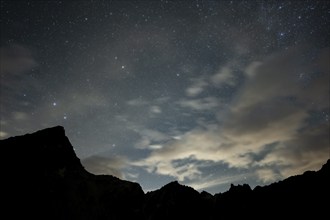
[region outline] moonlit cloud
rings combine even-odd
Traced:
[[[4,131],[0,131],[0,138],[4,138],[8,137],[8,133]]]
[[[182,181],[200,178],[202,164],[190,163],[190,168],[175,165],[174,160],[186,160],[192,157],[198,161],[212,161],[212,163],[225,163],[231,168],[256,169],[256,176],[263,182],[271,182],[310,169],[318,169],[327,158],[329,143],[326,132],[330,127],[325,123],[316,126],[314,132],[303,130],[308,125],[309,111],[312,107],[301,94],[304,90],[321,95],[326,89],[312,86],[319,83],[317,78],[308,82],[307,87],[300,84],[297,74],[303,69],[309,71],[311,63],[304,63],[305,66],[297,66],[299,54],[307,51],[293,50],[269,56],[262,62],[254,62],[247,67],[248,76],[253,78],[247,80],[239,95],[230,107],[230,112],[226,114],[227,119],[223,121],[223,116],[220,111],[218,116],[223,122],[217,126],[210,129],[204,129],[196,128],[182,135],[182,139],[168,142],[160,149],[153,149],[148,157],[133,164],[139,166],[146,167],[149,172],[172,176]],[[196,99],[179,102],[182,107],[189,107],[196,110],[212,110],[217,113],[215,108],[219,105],[217,99],[211,99],[206,103]],[[268,152],[258,163],[254,162],[253,155],[262,155],[264,151]],[[289,97],[297,98],[301,102],[297,103],[287,101]],[[329,72],[324,72],[319,78],[326,77]],[[276,148],[267,149],[274,143]],[[286,64],[279,67],[278,62]],[[328,108],[327,102],[322,106]],[[280,74],[280,78],[276,77]]]
[[[258,169],[256,172],[257,175],[259,179],[263,181],[265,183],[269,183],[274,181],[278,179],[278,174],[275,173],[273,169],[269,169],[266,168],[262,169]]]
[[[196,130],[185,134],[181,140],[174,141],[166,145],[162,148],[153,151],[149,157],[133,164],[136,165],[146,167],[151,172],[155,172],[159,174],[173,176],[179,179],[179,180],[192,179],[200,174],[199,167],[204,165],[202,164],[194,164],[194,162],[189,163],[190,165],[189,170],[186,166],[176,166],[174,162],[177,160],[186,160],[192,158],[199,161],[212,161],[213,163],[224,161],[234,167],[246,167],[251,161],[248,155],[249,149],[245,152],[242,152],[239,147],[228,147],[227,145],[233,143],[230,141],[223,141],[228,137],[221,137],[221,136],[218,130]]]

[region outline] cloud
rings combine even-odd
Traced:
[[[210,130],[198,130],[196,129],[183,135],[180,140],[173,140],[172,142],[168,143],[162,148],[153,150],[149,157],[131,164],[144,167],[150,172],[154,172],[158,174],[172,176],[180,180],[192,179],[201,174],[199,168],[204,166],[204,163],[213,162],[225,161],[228,163],[238,167],[244,167],[251,162],[249,156],[243,152],[238,147],[234,149],[226,146],[227,142],[231,144],[228,140],[221,136],[218,129]],[[186,161],[187,163],[178,164],[174,161],[181,161]],[[198,164],[196,161],[202,162]]]
[[[280,100],[266,100],[257,104],[237,110],[235,105],[229,116],[231,120],[224,121],[224,129],[227,134],[233,137],[240,136],[240,138],[244,138],[258,141],[259,137],[263,139],[266,137],[273,140],[279,139],[284,140],[288,139],[294,135],[299,128],[303,125],[304,120],[308,118],[308,113],[304,110],[286,100]]]
[[[150,107],[150,112],[155,114],[159,114],[163,112],[162,111],[160,107],[158,106],[154,106],[156,105]]]
[[[251,78],[254,77],[257,72],[257,68],[262,65],[262,62],[258,61],[254,61],[248,65],[245,70],[246,71],[244,71],[247,76]]]
[[[87,169],[86,170],[94,174],[102,174],[111,175],[115,176],[119,178],[124,178],[124,176],[121,170],[125,167],[127,162],[125,158],[119,157],[110,157],[110,158],[98,156],[92,156],[82,160],[82,162],[83,166]]]
[[[107,106],[109,104],[109,100],[99,91],[98,90],[88,91],[80,90],[80,92],[78,93],[74,91],[66,91],[65,93],[61,94],[56,98],[59,100],[63,100],[61,104],[61,102],[57,102],[57,107],[60,108],[60,107],[68,111],[81,114],[85,111],[90,109],[91,107],[95,108]]]
[[[217,98],[213,97],[204,97],[206,98],[194,99],[184,99],[180,101],[178,101],[178,104],[182,107],[187,108],[198,111],[212,110],[217,107],[219,106],[220,102]]]
[[[267,168],[261,168],[263,169],[259,169],[256,171],[257,177],[265,183],[268,183],[273,182],[279,178],[278,176],[279,175],[275,173],[273,169]]]
[[[38,108],[34,110],[34,114],[38,116],[40,122],[45,123],[43,126],[53,126],[57,124],[60,119],[61,122],[65,115],[68,119],[75,117],[80,117],[83,115],[90,115],[90,117],[97,117],[98,115],[91,113],[103,108],[109,106],[110,100],[105,98],[105,97],[100,91],[96,90],[91,91],[87,90],[80,90],[68,89],[57,93],[57,96],[52,99],[48,99],[48,101],[40,104]],[[15,112],[13,115],[15,120],[22,120],[28,118],[26,114],[23,114],[19,112]],[[87,123],[86,121],[83,123]],[[56,103],[56,105],[53,104]]]
[[[320,168],[320,167],[328,157],[329,147],[329,123],[324,119],[313,126],[309,123],[311,117],[310,112],[321,110],[329,112],[329,90],[329,76],[330,70],[329,66],[324,65],[324,54],[328,54],[329,60],[329,47],[319,51],[320,57],[315,61],[303,62],[299,57],[303,54],[309,53],[308,49],[304,48],[292,48],[288,51],[271,56],[262,63],[252,63],[253,68],[248,68],[247,73],[250,78],[237,102],[233,107],[232,115],[234,120],[226,124],[227,128],[238,135],[247,134],[261,129],[263,134],[267,129],[272,127],[274,135],[278,133],[273,139],[281,143],[264,157],[258,164],[262,167],[269,166],[267,176],[263,169],[257,172],[258,176],[264,181],[269,181],[273,178],[285,178],[289,176],[299,174],[306,170],[315,170]],[[310,77],[305,82],[300,82],[299,72],[303,72]],[[276,169],[279,172],[271,178],[271,170],[274,174]],[[315,71],[320,73],[315,75]],[[236,125],[240,122],[240,126]]]
[[[189,87],[186,89],[186,94],[191,97],[197,96],[198,95],[204,91],[204,88],[208,86],[208,84],[204,79],[198,78],[200,79],[195,79],[193,80],[193,84]]]
[[[1,92],[0,96],[1,100],[1,114],[8,114],[3,117],[8,117],[12,109],[6,109],[15,106],[18,110],[22,105],[22,101],[20,100],[13,102],[13,100],[17,100],[18,98],[23,96],[26,91],[36,92],[40,92],[42,85],[36,78],[32,77],[27,73],[34,69],[38,64],[33,55],[32,51],[28,48],[21,45],[16,44],[14,45],[0,47],[0,72],[1,78],[0,82]]]
[[[205,76],[200,78],[193,78],[192,81],[193,82],[185,91],[187,96],[190,97],[194,97],[199,95],[205,91],[210,85],[214,85],[215,86],[220,87],[224,85],[235,86],[236,84],[235,76],[229,64],[228,65],[221,67],[221,69],[213,75],[206,77]]]
[[[246,71],[248,79],[235,103],[231,107],[230,120],[226,121],[224,127],[225,132],[236,136],[240,139],[247,138],[253,143],[260,143],[260,150],[265,149],[266,139],[268,143],[273,141],[279,143],[276,147],[267,154],[264,159],[259,162],[260,167],[267,167],[268,173],[268,177],[263,170],[257,172],[263,181],[271,179],[270,170],[274,171],[278,169],[278,174],[272,177],[282,178],[301,173],[306,170],[312,170],[319,169],[321,165],[327,158],[329,146],[329,123],[317,123],[312,127],[308,121],[311,117],[310,112],[321,109],[329,109],[329,96],[329,76],[330,68],[318,64],[320,60],[324,60],[324,56],[320,55],[319,60],[306,62],[301,59],[302,54],[310,53],[309,48],[301,48],[297,47],[278,53],[266,58],[263,62],[253,62],[247,67]],[[299,78],[299,72],[304,72],[311,76],[306,82],[301,82]],[[319,54],[325,54],[324,50],[330,49],[321,49]],[[256,148],[250,152],[258,153]],[[320,71],[318,75],[315,72]]]
[[[198,180],[202,175],[201,168],[219,163],[226,164],[229,168],[254,170],[257,177],[264,182],[273,181],[293,175],[299,174],[308,169],[312,170],[319,169],[329,156],[329,123],[320,122],[310,125],[311,111],[322,109],[329,110],[329,102],[323,102],[329,99],[329,76],[330,69],[324,61],[327,53],[323,49],[319,51],[319,59],[308,61],[302,60],[302,54],[310,53],[309,49],[296,47],[274,54],[260,61],[254,61],[247,65],[245,70],[247,79],[234,100],[230,105],[226,115],[218,109],[219,101],[212,97],[197,99],[188,99],[177,102],[180,106],[199,111],[211,110],[218,117],[218,125],[197,127],[180,135],[180,139],[175,139],[167,142],[160,148],[151,149],[150,155],[143,159],[132,163],[132,165],[145,168],[148,172],[175,177],[181,181]],[[301,82],[299,76],[302,71],[310,76],[306,82]],[[206,180],[205,186],[212,186],[217,183],[221,184],[221,180]],[[221,78],[216,78],[220,84],[226,77]],[[229,75],[230,70],[225,68],[224,72]],[[313,104],[313,98],[318,100],[318,97],[323,97]],[[176,161],[185,161],[177,165]],[[315,71],[321,72],[317,75]]]
[[[127,104],[131,106],[143,106],[148,104],[148,102],[140,97],[139,98],[133,99],[127,101]]]
[[[278,144],[274,150],[270,152],[260,161],[255,164],[259,167],[272,167],[273,170],[278,168],[278,177],[285,178],[293,175],[300,174],[307,170],[318,170],[321,166],[329,157],[330,148],[329,147],[329,124],[324,124],[322,125],[318,125],[311,128],[307,129],[300,133],[295,137],[285,142]]]
[[[180,140],[175,140],[167,144],[160,149],[153,150],[149,157],[134,164],[138,166],[147,167],[149,172],[154,172],[158,174],[172,176],[180,180],[192,179],[200,174],[200,168],[204,165],[196,163],[190,161],[190,166],[188,170],[182,165],[177,167],[174,162],[176,160],[185,160],[190,158],[194,158],[199,161],[216,163],[221,162],[226,164],[232,168],[247,168],[252,165],[253,161],[251,153],[257,154],[262,151],[265,146],[277,141],[285,141],[290,139],[291,135],[295,135],[295,131],[300,125],[296,123],[301,121],[303,115],[292,115],[273,125],[264,130],[259,130],[247,133],[242,132],[236,133],[229,129],[214,126],[206,129],[196,129],[182,135]],[[288,123],[293,126],[287,126]]]
[[[201,175],[201,171],[198,168],[197,164],[195,163],[178,163],[179,160],[175,161],[175,160],[170,162],[168,161],[163,161],[157,162],[157,166],[153,167],[149,167],[147,168],[148,172],[154,172],[158,174],[163,175],[172,176],[176,178],[180,181],[189,180],[195,179]]]
[[[272,55],[268,57],[263,61],[253,62],[247,66],[245,72],[248,77],[247,82],[241,91],[241,93],[235,107],[238,111],[249,106],[254,106],[264,101],[279,97],[295,97],[307,107],[313,108],[316,106],[311,106],[312,100],[310,99],[319,99],[319,95],[323,101],[328,100],[325,96],[329,90],[329,66],[324,65],[324,54],[330,49],[328,48],[319,51],[320,58],[315,61],[311,60],[307,61],[302,59],[303,56],[312,52],[307,48],[296,47]],[[306,80],[299,79],[302,72],[305,76]],[[317,75],[314,73],[320,71],[321,74]]]
[[[38,64],[34,58],[32,53],[31,50],[23,46],[16,44],[17,45],[13,45],[0,48],[0,74],[20,74],[32,69],[33,68],[37,66],[38,66]]]
[[[31,126],[30,114],[37,101],[36,99],[32,99],[26,94],[43,94],[43,90],[44,84],[41,83],[39,79],[31,74],[38,67],[38,63],[34,56],[33,51],[29,48],[25,46],[17,44],[5,46],[0,47],[0,73],[1,77],[0,82],[0,86],[1,90],[0,95],[0,107],[1,121],[6,121],[6,124],[1,124],[1,131],[5,130],[6,136],[10,136],[20,134],[24,131],[27,132],[34,129],[29,129]],[[34,122],[32,126],[36,126]]]
[[[210,81],[215,85],[219,86],[224,85],[228,85],[233,86],[236,84],[234,74],[233,76],[233,71],[227,66],[223,67],[222,67],[220,71],[212,76],[211,75]]]
[[[19,121],[26,120],[30,117],[27,116],[29,115],[23,112],[13,112],[12,115],[14,120]]]
[[[5,138],[9,137],[9,134],[8,133],[4,131],[0,131],[0,138]]]
[[[162,143],[172,139],[170,136],[158,131],[144,128],[140,128],[138,129],[134,129],[141,137],[139,141],[135,144],[135,147],[142,149],[148,148],[153,149],[158,149],[162,147]]]

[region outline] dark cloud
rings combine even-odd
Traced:
[[[31,51],[31,50],[26,47],[19,45],[15,44],[17,45],[13,45],[0,48],[0,71],[1,75],[8,74],[20,74],[30,70],[35,67],[39,65],[38,64],[33,55]]]

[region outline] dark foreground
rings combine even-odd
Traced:
[[[65,134],[64,128],[59,126],[33,133],[0,141],[2,154],[1,163],[2,176],[1,199],[1,219],[83,219],[97,220],[102,219],[140,219],[151,220],[174,219],[201,219],[205,220],[218,219],[258,219],[301,218],[322,219],[329,215],[330,181],[330,160],[318,171],[308,171],[301,175],[291,177],[282,181],[263,187],[257,187],[252,190],[248,184],[233,186],[226,192],[214,195],[204,192],[200,193],[189,187],[172,182],[158,190],[144,194],[139,184],[123,180],[107,175],[94,175],[86,171],[75,154],[73,148]]]

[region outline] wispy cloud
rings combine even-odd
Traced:
[[[141,97],[134,99],[132,99],[127,101],[127,104],[131,106],[143,106],[149,104],[149,102],[148,102]]]
[[[185,99],[178,101],[179,106],[186,108],[193,109],[191,110],[201,111],[212,110],[219,106],[220,102],[219,99],[218,99],[214,97],[204,97],[206,98],[192,99]]]
[[[150,112],[155,114],[159,114],[163,112],[162,111],[161,107],[154,105],[150,107]]]
[[[229,66],[225,66],[221,68],[219,72],[218,72],[212,76],[211,76],[210,80],[213,84],[217,86],[228,85],[233,86],[236,84],[234,75],[232,70]]]
[[[8,133],[4,131],[0,131],[0,138],[4,138],[8,137]]]
[[[193,84],[189,87],[186,89],[186,94],[191,97],[197,96],[198,95],[204,91],[204,90],[208,85],[208,84],[203,78],[199,78],[197,79],[193,79]]]
[[[170,137],[170,136],[162,132],[154,130],[143,128],[137,128],[139,129],[134,129],[140,136],[141,137],[137,143],[136,142],[135,147],[142,149],[148,148],[153,149],[157,149],[161,148],[162,144],[167,141],[173,138]]]

